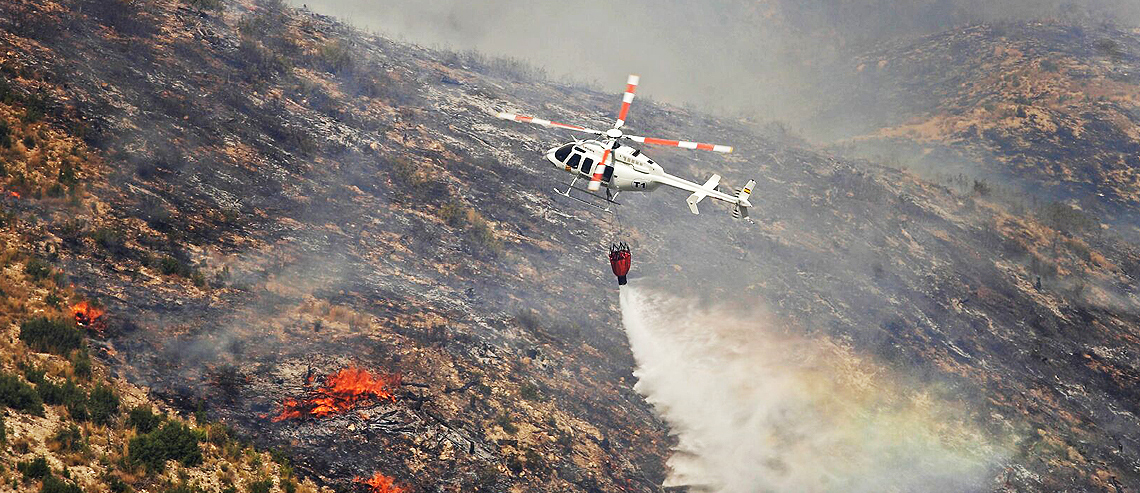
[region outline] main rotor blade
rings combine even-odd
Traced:
[[[602,159],[595,169],[597,170],[592,176],[588,186],[588,191],[596,191],[600,189],[600,184],[606,164],[612,150],[608,147],[604,150]]]
[[[639,75],[628,75],[626,92],[623,95],[623,102],[617,119],[613,128],[618,129],[624,125],[632,101],[633,101],[635,91],[639,82]]]
[[[604,132],[579,126],[560,123],[534,117],[501,112],[496,115],[500,119],[512,120],[527,123],[531,123],[547,127],[552,127],[599,135],[605,134]]]
[[[730,146],[684,141],[662,139],[629,135],[623,136],[636,142],[685,148],[690,149],[706,150],[725,153],[731,153],[734,149]]]

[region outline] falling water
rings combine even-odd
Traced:
[[[940,402],[926,391],[902,388],[880,367],[838,344],[772,333],[762,312],[741,316],[629,285],[620,292],[623,321],[638,367],[636,388],[669,425],[678,442],[668,462],[670,472],[664,486],[689,485],[692,491],[740,492],[769,491],[969,491],[983,488],[1006,453],[995,445],[997,438],[985,435],[959,416],[968,414],[959,404]]]

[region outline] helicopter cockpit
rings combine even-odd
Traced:
[[[547,154],[548,159],[557,166],[567,168],[568,171],[574,171],[588,175],[592,173],[595,161],[587,155],[589,151],[581,146],[576,144],[567,144]]]

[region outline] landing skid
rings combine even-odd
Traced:
[[[612,212],[607,204],[622,205],[615,200],[620,191],[616,194],[611,195],[610,190],[606,187],[606,196],[602,196],[591,191],[574,186],[577,179],[575,178],[565,191],[555,188],[554,191],[557,194],[565,197],[597,208],[606,212]],[[594,199],[600,200],[606,203],[606,206],[599,205],[593,201],[577,197],[570,193],[575,190],[581,192]]]

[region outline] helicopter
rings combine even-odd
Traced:
[[[732,217],[748,219],[748,210],[752,205],[748,200],[756,181],[750,180],[738,193],[727,187],[727,193],[720,189],[720,176],[715,174],[702,185],[667,173],[662,167],[639,150],[622,142],[627,140],[632,142],[728,153],[734,149],[730,146],[628,135],[622,132],[640,77],[630,74],[617,119],[612,127],[604,131],[506,112],[497,113],[499,118],[595,135],[598,138],[570,142],[547,150],[543,156],[556,167],[573,174],[573,179],[565,191],[555,189],[556,193],[575,200],[586,201],[570,195],[573,189],[617,205],[616,198],[622,191],[651,192],[663,185],[691,192],[686,201],[692,214],[700,214],[696,204],[708,197],[732,204]],[[575,186],[580,179],[589,179],[586,190]],[[596,194],[603,184],[605,188],[605,197]]]

